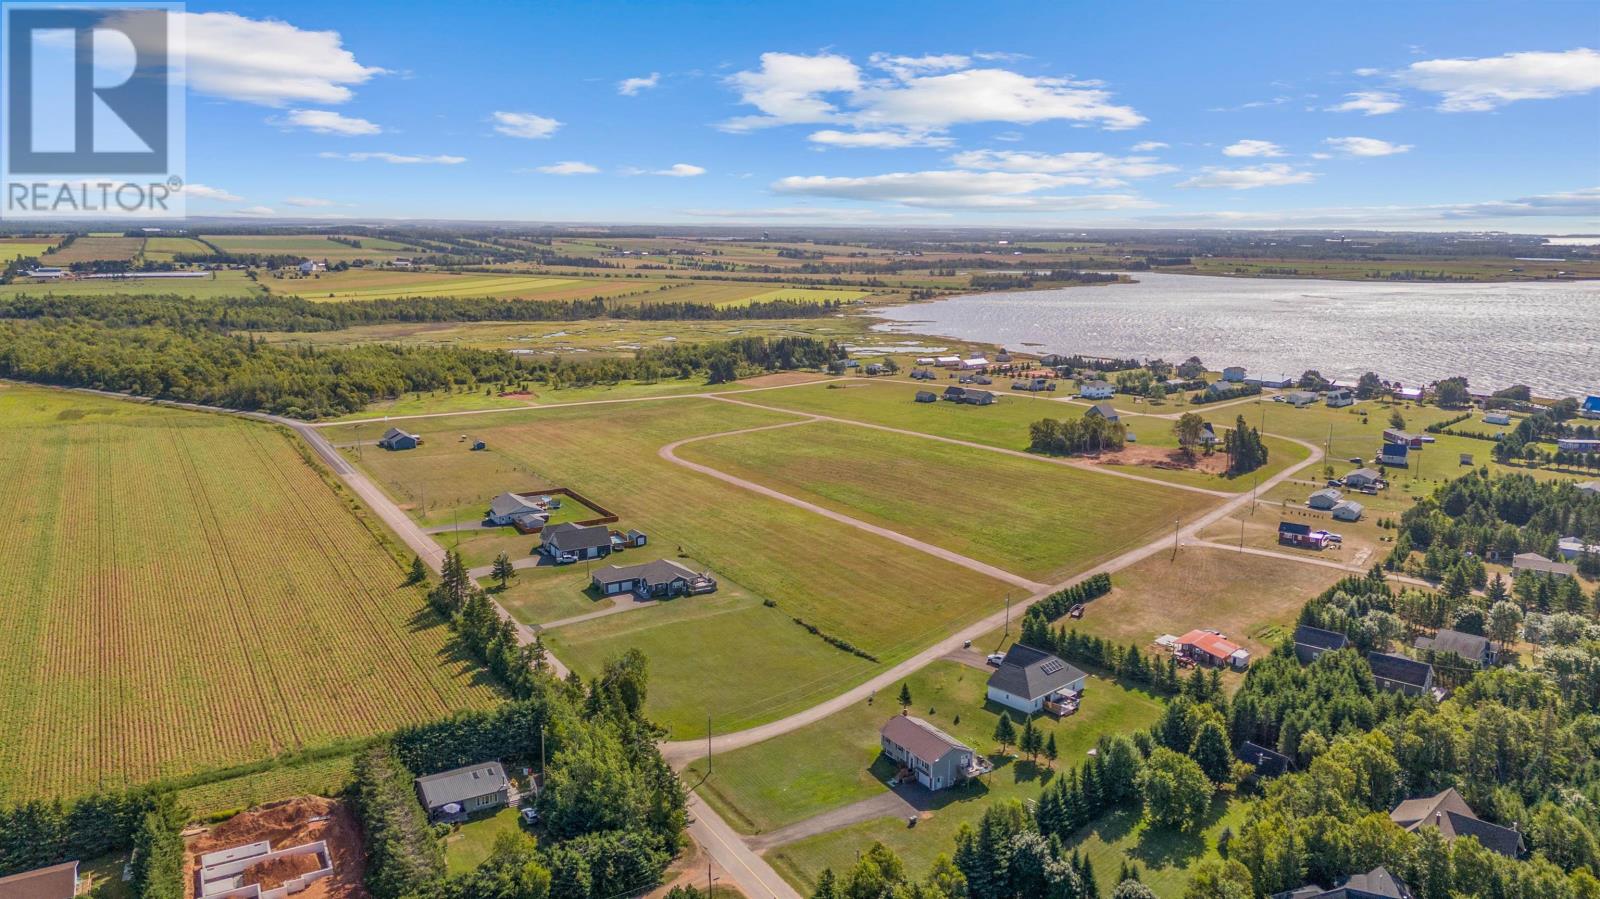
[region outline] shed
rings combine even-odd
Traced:
[[[1219,634],[1210,631],[1197,629],[1180,636],[1177,641],[1178,649],[1192,659],[1217,667],[1228,666],[1241,669],[1248,666],[1249,653],[1236,644]]]
[[[922,403],[935,403],[939,400],[937,395],[928,391],[917,391],[915,397],[915,402]]]
[[[1358,521],[1364,513],[1364,505],[1356,500],[1343,500],[1334,506],[1331,511],[1332,517],[1340,521],[1351,522]]]

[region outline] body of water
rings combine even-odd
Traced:
[[[1138,283],[974,295],[881,309],[882,329],[1000,344],[1012,350],[1180,361],[1196,354],[1212,369],[1241,364],[1259,377],[1294,377],[1311,368],[1328,377],[1352,382],[1367,370],[1411,386],[1463,374],[1474,388],[1496,389],[1526,383],[1539,395],[1564,396],[1600,392],[1600,281],[1448,284],[1390,283],[1229,278],[1206,276],[1136,273]]]

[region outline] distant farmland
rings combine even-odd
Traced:
[[[43,264],[63,266],[78,262],[131,260],[142,250],[145,240],[139,237],[115,237],[85,236],[78,238],[69,245],[42,258]]]
[[[231,253],[269,255],[299,255],[319,261],[351,261],[359,259],[388,259],[398,255],[421,252],[414,247],[382,239],[363,237],[352,237],[363,245],[359,249],[319,235],[229,235],[225,236],[206,236],[207,240],[223,250]]]
[[[386,269],[369,271],[353,269],[348,271],[324,273],[311,277],[262,277],[262,284],[272,293],[325,301],[366,300],[405,297],[435,297],[572,300],[631,293],[650,289],[649,282],[620,280],[591,280],[560,276],[479,274],[459,275]]]
[[[0,240],[0,263],[5,263],[17,258],[40,257],[46,253],[55,243],[36,239],[27,239],[11,240]]]
[[[120,295],[171,296],[198,298],[239,297],[260,295],[262,288],[239,271],[218,271],[213,278],[171,278],[83,279],[60,281],[34,281],[30,279],[20,279],[12,284],[0,285],[0,296],[116,296]]]
[[[0,714],[8,737],[0,743],[0,804],[39,796],[66,795],[259,759],[283,752],[361,736],[497,701],[476,667],[453,655],[448,631],[430,614],[419,589],[402,587],[403,568],[370,528],[302,457],[288,436],[269,426],[237,419],[0,383],[0,515],[9,525],[0,532],[0,605],[8,614],[0,643]]]
[[[165,262],[170,261],[178,254],[197,256],[210,256],[214,254],[210,247],[194,238],[182,237],[154,237],[146,240],[143,250],[143,255],[146,259]]]

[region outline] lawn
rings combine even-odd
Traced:
[[[1213,498],[1028,458],[833,422],[818,422],[789,429],[756,432],[688,444],[677,451],[682,457],[929,542],[1041,582],[1053,582],[1148,541],[1176,516],[1191,517],[1216,502]]]
[[[37,258],[43,256],[55,243],[49,242],[23,239],[25,240],[0,240],[0,264],[6,263],[18,258]]]
[[[489,858],[498,837],[503,834],[520,832],[521,826],[517,809],[507,806],[490,815],[473,819],[454,827],[443,839],[447,872],[453,875],[469,873]]]
[[[404,569],[382,532],[304,460],[301,449],[286,432],[253,421],[36,388],[0,384],[0,519],[0,550],[12,563],[0,567],[0,607],[7,609],[7,634],[0,638],[0,714],[14,738],[0,743],[0,802],[91,791],[254,761],[493,703],[498,695],[476,666],[456,653],[452,634],[426,610],[421,590],[402,586]]]
[[[1141,880],[1163,899],[1178,899],[1187,888],[1193,868],[1205,860],[1217,857],[1216,841],[1224,830],[1240,831],[1250,807],[1250,801],[1220,792],[1215,796],[1199,830],[1187,833],[1149,829],[1138,809],[1117,809],[1103,816],[1073,836],[1068,848],[1080,849],[1093,865],[1100,884],[1109,886],[1125,861],[1139,864]]]
[[[715,806],[733,826],[747,832],[765,832],[806,819],[824,811],[883,793],[892,770],[880,757],[878,732],[887,717],[900,712],[893,694],[885,693],[790,734],[713,758],[713,778],[699,789],[700,795]],[[840,872],[853,865],[856,852],[878,839],[898,852],[911,872],[920,879],[936,854],[953,851],[955,834],[962,824],[974,824],[988,806],[1005,799],[1036,799],[1054,772],[1024,759],[1000,758],[994,771],[975,785],[937,793],[936,807],[911,829],[902,817],[885,817],[772,848],[764,856],[791,883],[808,892],[824,867]],[[912,711],[986,755],[998,751],[992,736],[1001,708],[985,701],[986,671],[943,660],[912,675],[907,681],[913,697]],[[1060,755],[1057,770],[1079,764],[1100,736],[1146,728],[1161,714],[1161,700],[1101,678],[1090,678],[1078,714],[1062,720],[1036,719],[1046,732],[1055,734]],[[704,771],[704,762],[697,762],[685,776],[692,785]]]

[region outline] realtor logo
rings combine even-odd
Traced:
[[[70,217],[181,216],[182,86],[175,75],[174,27],[181,22],[181,5],[168,3],[100,5],[84,4],[0,3],[3,91],[3,140],[4,217]]]

